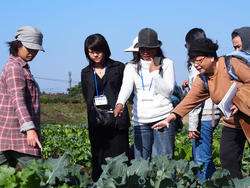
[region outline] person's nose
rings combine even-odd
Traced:
[[[193,65],[196,69],[199,65],[198,63],[193,63]]]

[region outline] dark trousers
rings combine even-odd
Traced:
[[[27,154],[14,151],[10,150],[6,150],[8,151],[4,151],[0,152],[0,165],[8,165],[15,168],[20,169],[27,167],[27,162],[30,160],[39,159],[40,157]]]
[[[241,170],[243,153],[245,144],[246,138],[243,131],[240,129],[236,129],[223,126],[220,147],[220,157],[222,168],[228,169],[230,173],[230,177],[233,178],[237,177],[238,178],[242,178],[242,174]]]
[[[103,128],[93,129],[89,126],[89,136],[91,145],[92,161],[92,177],[93,181],[97,181],[101,175],[102,171],[101,165],[106,163],[105,158],[110,157],[115,157],[125,152],[128,157],[129,145],[128,129],[122,130]]]

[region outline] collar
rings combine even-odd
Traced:
[[[10,55],[10,59],[14,62],[19,64],[20,65],[25,68],[28,68],[29,70],[29,66],[28,63],[23,60],[23,59],[18,56],[16,56]]]
[[[149,69],[150,65],[152,62],[153,61],[146,61],[142,59],[140,59],[141,65],[143,69]]]

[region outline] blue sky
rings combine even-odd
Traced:
[[[14,33],[20,26],[27,25],[32,25],[40,29],[44,36],[44,45],[45,53],[40,52],[34,60],[30,63],[32,74],[36,77],[64,80],[68,80],[68,71],[72,72],[73,85],[79,82],[81,69],[88,65],[84,54],[83,47],[84,41],[88,35],[96,33],[101,33],[108,41],[112,53],[111,58],[125,63],[132,58],[132,54],[123,52],[124,49],[131,45],[132,41],[142,28],[149,27],[157,31],[159,39],[163,42],[162,48],[165,55],[174,61],[176,79],[178,84],[181,84],[188,76],[186,65],[187,53],[184,47],[184,39],[186,34],[191,28],[196,27],[204,29],[208,37],[218,42],[219,46],[218,54],[222,55],[233,50],[231,40],[231,32],[236,28],[249,25],[250,12],[249,14],[250,1],[246,0],[211,0],[207,1],[195,0],[177,0],[173,1],[167,0],[101,0],[90,1],[85,0],[9,0],[0,2],[0,68],[2,68],[8,59],[9,54],[6,42],[14,40]],[[37,79],[42,91],[51,92],[66,92],[68,87],[68,82],[60,82]]]

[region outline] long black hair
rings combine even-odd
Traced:
[[[84,44],[84,48],[86,57],[89,62],[89,64],[92,68],[94,66],[95,62],[90,59],[89,52],[88,50],[90,49],[94,51],[103,52],[104,56],[103,62],[102,62],[104,66],[108,62],[109,58],[111,55],[110,49],[108,44],[105,38],[101,34],[97,33],[98,34],[94,34],[87,37]]]
[[[6,42],[8,44],[9,48],[9,53],[14,56],[18,56],[18,48],[22,47],[24,45],[20,42],[22,41],[14,40],[16,41]]]

